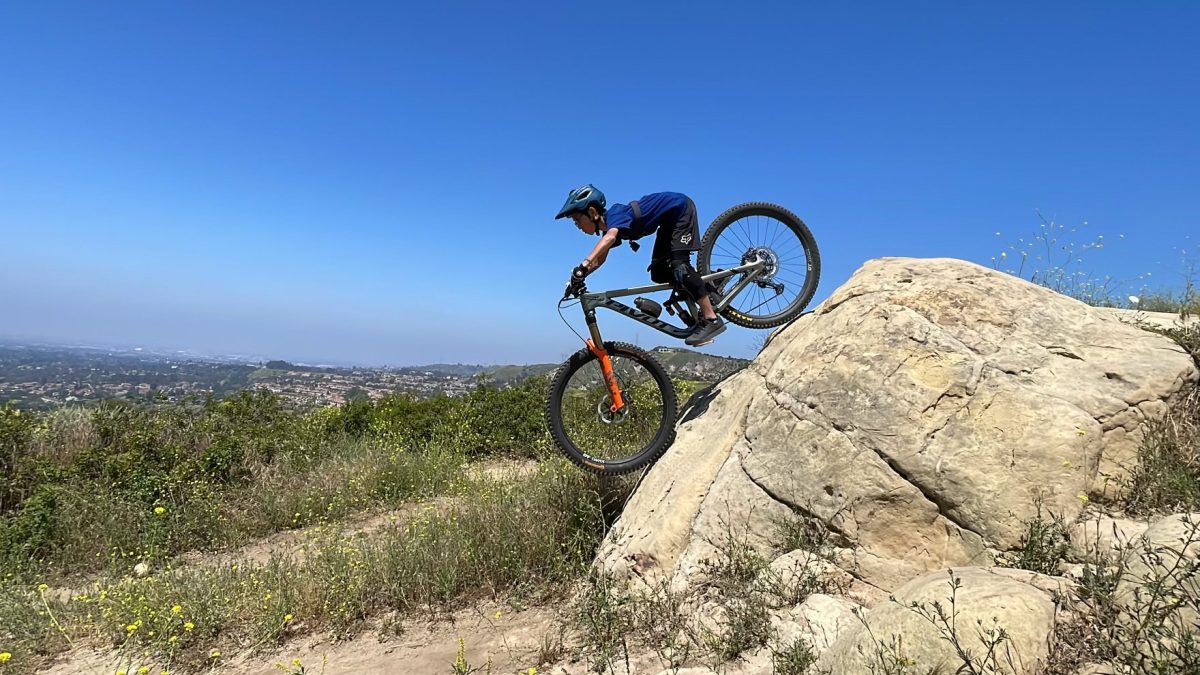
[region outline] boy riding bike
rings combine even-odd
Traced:
[[[702,313],[685,342],[688,346],[699,346],[710,342],[725,329],[724,323],[715,313],[705,283],[690,262],[692,252],[701,248],[695,204],[685,195],[673,192],[654,193],[627,204],[616,204],[607,209],[604,193],[589,184],[570,191],[566,202],[555,218],[570,217],[581,231],[601,237],[588,256],[573,271],[569,286],[574,286],[605,262],[609,250],[627,240],[634,251],[638,249],[637,240],[652,233],[657,233],[648,269],[652,282],[669,283],[681,294],[697,303]]]

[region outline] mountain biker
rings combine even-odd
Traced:
[[[605,195],[591,184],[572,189],[555,219],[570,217],[581,231],[601,237],[590,253],[572,272],[572,283],[581,280],[604,263],[610,249],[628,240],[634,252],[639,248],[635,240],[657,232],[648,270],[653,282],[671,284],[679,293],[699,304],[701,315],[684,343],[691,347],[709,343],[726,328],[723,321],[715,313],[702,277],[690,264],[691,253],[700,248],[696,208],[693,201],[684,194],[669,192],[652,193],[628,204],[616,204],[607,209]]]

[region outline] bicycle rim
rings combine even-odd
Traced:
[[[607,347],[613,370],[624,399],[624,409],[615,412],[611,410],[612,400],[597,358],[589,353],[580,353],[556,376],[550,404],[551,430],[560,447],[576,464],[594,473],[617,474],[640,468],[657,458],[674,438],[675,397],[671,383],[659,366],[634,347],[626,348],[609,343]]]
[[[798,315],[813,297],[819,272],[819,258],[811,234],[799,219],[780,207],[764,204],[753,204],[733,209],[719,217],[706,236],[699,263],[702,274],[717,269],[729,269],[762,258],[766,264],[762,275],[743,289],[727,306],[727,316],[737,323],[754,327],[767,327],[780,324]],[[726,281],[722,291],[730,291],[741,277],[734,277]]]

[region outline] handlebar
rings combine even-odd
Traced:
[[[587,275],[587,271],[581,266],[577,266],[572,270],[571,279],[567,285],[563,296],[560,302],[566,300],[573,295],[578,296],[587,291],[584,281]]]

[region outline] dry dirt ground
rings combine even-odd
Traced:
[[[352,640],[337,640],[327,635],[301,635],[277,647],[236,654],[223,654],[206,672],[236,675],[263,675],[296,672],[293,660],[297,658],[309,674],[451,674],[462,638],[466,663],[479,674],[527,674],[532,667],[539,673],[585,673],[588,664],[571,658],[563,646],[563,607],[534,607],[519,609],[503,602],[491,601],[435,618],[417,617],[395,622],[379,621]],[[278,533],[235,550],[212,553],[188,553],[174,560],[173,569],[219,566],[249,562],[263,563],[275,555],[301,560],[307,540],[320,535],[316,527]],[[62,656],[54,666],[42,671],[50,675],[110,675],[121,669],[133,675],[143,664],[160,673],[163,664],[93,648],[78,648]],[[431,505],[422,503],[362,516],[339,525],[342,536],[371,536],[374,532],[405,519]],[[536,471],[536,463],[505,461],[476,467],[485,475],[499,480]],[[657,673],[661,670],[644,657],[633,662],[647,661],[644,667],[634,666],[633,672]],[[66,597],[86,591],[82,588],[54,590]],[[436,507],[447,498],[433,501]]]
[[[278,675],[282,672],[294,672],[293,659],[299,659],[307,673],[333,675],[450,674],[459,649],[459,638],[463,640],[466,662],[479,673],[486,673],[489,658],[494,675],[525,673],[532,667],[539,673],[583,672],[583,666],[569,671],[566,666],[555,669],[538,663],[545,640],[552,644],[558,639],[560,622],[552,608],[533,608],[517,611],[506,605],[486,603],[432,622],[428,619],[408,619],[386,634],[371,628],[355,639],[339,641],[321,635],[299,637],[279,647],[251,653],[222,656],[208,672],[235,675]],[[88,650],[76,650],[66,659],[45,672],[51,675],[95,674],[112,675],[119,667],[133,673],[142,664],[135,659],[121,661],[111,654]]]

